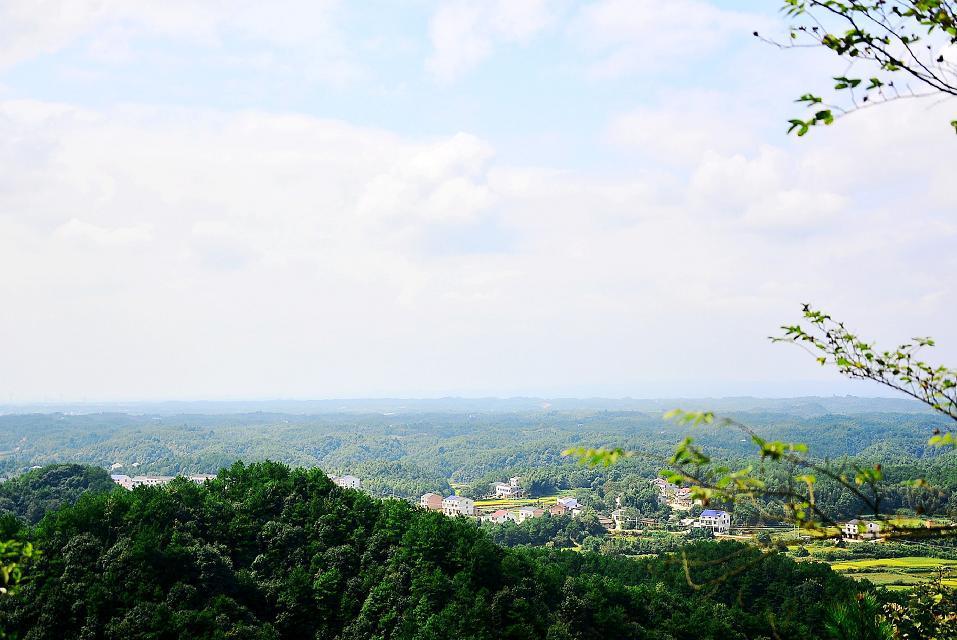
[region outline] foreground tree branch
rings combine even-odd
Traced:
[[[957,98],[957,11],[953,2],[946,0],[784,0],[782,11],[789,19],[788,38],[782,42],[754,33],[756,37],[781,49],[812,48],[826,49],[847,63],[847,72],[833,79],[833,99],[809,91],[797,99],[813,112],[810,118],[791,118],[789,131],[804,136],[815,126],[832,124],[837,118],[865,108],[904,99],[939,97]],[[957,118],[950,122],[957,133]]]

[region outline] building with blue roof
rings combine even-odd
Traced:
[[[694,525],[696,527],[705,527],[710,528],[715,535],[727,535],[730,531],[731,517],[729,513],[722,510],[707,509],[702,512]]]

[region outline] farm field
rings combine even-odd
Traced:
[[[831,563],[832,569],[848,577],[867,580],[876,585],[892,588],[906,588],[934,579],[941,568],[945,570],[943,582],[946,586],[957,587],[957,560],[949,560],[927,557],[904,557],[902,558],[850,560],[839,561]]]
[[[534,506],[547,508],[556,504],[558,498],[567,495],[571,495],[573,491],[562,491],[551,495],[525,498],[516,498],[512,499],[500,498],[495,498],[475,501],[475,507],[485,510],[510,509],[516,509],[525,506]]]

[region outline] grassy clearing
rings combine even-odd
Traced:
[[[942,566],[957,567],[957,560],[950,560],[927,557],[905,557],[901,558],[877,559],[846,560],[838,561],[831,564],[832,568],[837,571],[852,571],[856,569],[875,568],[880,567],[922,569],[934,569]]]
[[[514,509],[526,506],[541,506],[548,507],[553,505],[557,502],[558,496],[550,496],[546,497],[513,499],[497,499],[481,500],[475,501],[476,508],[491,509]]]
[[[496,498],[484,500],[479,500],[475,501],[475,507],[485,509],[516,509],[525,506],[534,506],[547,508],[556,504],[558,498],[568,495],[572,495],[573,491],[561,491],[555,494],[531,498],[501,499]]]
[[[848,560],[832,562],[830,567],[846,576],[860,580],[866,580],[876,585],[899,589],[904,589],[934,579],[939,568],[946,568],[948,572],[943,579],[943,585],[957,588],[957,560],[949,560],[917,556],[899,558]]]
[[[906,574],[882,572],[876,573],[844,573],[845,576],[859,580],[866,580],[877,586],[911,587],[926,581],[919,576]]]

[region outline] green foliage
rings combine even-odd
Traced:
[[[915,475],[916,469],[888,473],[884,462],[868,463],[845,459],[831,460],[812,457],[807,443],[773,439],[759,434],[757,430],[732,417],[716,417],[712,411],[674,409],[663,416],[682,427],[737,432],[754,446],[761,465],[756,467],[747,460],[717,462],[693,436],[685,436],[667,458],[660,458],[666,465],[659,473],[670,482],[691,487],[691,498],[703,505],[717,504],[732,510],[734,505],[746,505],[742,512],[744,523],[773,520],[786,521],[821,535],[840,536],[839,519],[867,514],[871,519],[887,515],[906,501],[917,515],[936,511],[939,507],[913,503],[916,496],[946,493],[954,478],[954,471],[946,472],[943,488]],[[808,348],[822,365],[831,364],[848,377],[874,380],[908,395],[951,421],[957,420],[957,371],[928,364],[917,356],[919,350],[934,344],[930,338],[919,338],[892,351],[879,351],[824,313],[805,305],[803,311],[810,329],[798,325],[784,326],[785,336],[771,339],[776,342],[792,342]],[[957,525],[931,525],[884,522],[881,535],[897,539],[957,534]],[[607,465],[622,458],[635,457],[644,452],[620,450],[609,456],[607,449],[572,449],[585,463]],[[954,442],[953,434],[936,428],[926,446],[937,447]],[[838,80],[854,85],[848,78]],[[954,456],[944,457],[953,464]]]
[[[559,550],[497,547],[481,528],[468,521],[424,511],[397,500],[377,500],[360,492],[338,489],[320,472],[270,463],[236,464],[204,487],[179,478],[167,486],[82,496],[75,505],[52,512],[36,527],[36,542],[46,550],[31,567],[31,577],[15,594],[0,601],[0,627],[33,640],[88,638],[234,638],[445,639],[650,637],[655,638],[719,637],[733,639],[760,637],[821,638],[826,612],[824,603],[854,602],[858,586],[818,563],[798,563],[736,543],[702,542],[684,547],[681,554],[638,560]],[[744,563],[739,571],[727,576],[718,561],[732,554]]]
[[[37,523],[46,513],[66,504],[72,504],[82,495],[88,492],[108,492],[116,487],[107,472],[101,468],[76,464],[54,464],[39,469],[35,469],[0,484],[0,514],[12,514],[30,523]]]
[[[587,464],[593,466],[602,465],[606,467],[616,463],[623,458],[629,457],[633,454],[619,447],[610,449],[602,448],[573,447],[562,451],[562,455],[578,458],[583,464]]]
[[[485,527],[496,544],[511,547],[524,545],[535,546],[545,546],[557,548],[571,548],[577,546],[590,536],[599,538],[605,536],[606,530],[594,515],[586,515],[576,518],[568,516],[547,516],[528,519],[521,523],[509,521],[499,524],[492,524]]]
[[[23,576],[23,570],[40,554],[29,541],[15,540],[0,541],[0,595],[7,595],[14,593]]]
[[[788,131],[804,137],[814,126],[832,124],[837,117],[863,108],[896,100],[937,96],[957,96],[957,66],[946,59],[944,50],[957,44],[957,10],[950,0],[865,0],[850,2],[839,0],[784,0],[783,11],[791,21],[786,42],[764,40],[783,49],[814,47],[825,49],[846,62],[851,70],[864,72],[862,76],[852,77],[846,74],[833,78],[834,103],[809,92],[796,100],[816,110],[810,119],[792,118]],[[950,124],[957,130],[957,119]]]
[[[930,364],[920,358],[920,350],[935,346],[931,338],[916,338],[891,350],[877,350],[874,345],[847,330],[843,323],[835,321],[828,315],[805,304],[803,308],[804,319],[809,323],[807,328],[799,324],[782,327],[784,335],[773,339],[777,342],[788,342],[800,345],[814,353],[819,364],[835,366],[838,371],[849,378],[871,380],[901,392],[931,407],[936,411],[957,421],[957,370]],[[930,441],[935,445],[955,445],[954,435],[950,433],[941,434],[938,430]]]
[[[889,626],[893,628],[893,639],[914,639],[943,640],[949,638],[957,638],[957,591],[944,586],[939,575],[935,580],[918,586],[907,594],[903,602],[893,602],[885,604],[880,618]]]

